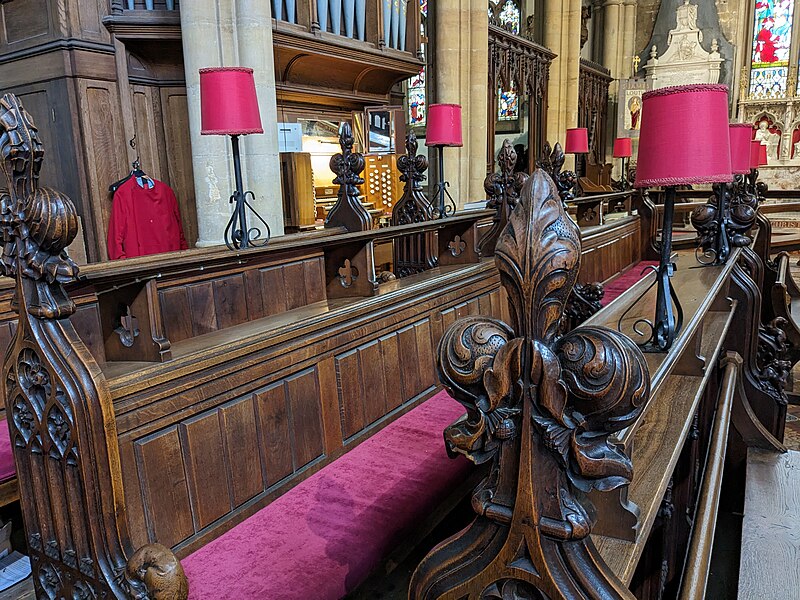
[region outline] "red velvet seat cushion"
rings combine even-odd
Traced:
[[[649,267],[658,266],[658,261],[640,261],[623,274],[605,285],[605,292],[602,301],[602,305],[606,306],[630,288],[645,276],[653,270]]]
[[[190,600],[324,600],[340,598],[357,587],[414,527],[418,526],[467,474],[470,463],[462,457],[452,460],[447,457],[442,436],[443,429],[464,413],[464,408],[441,391],[294,488],[251,517],[181,561],[189,580]]]
[[[16,475],[16,469],[8,425],[5,419],[0,425],[0,483],[8,480],[12,478]]]

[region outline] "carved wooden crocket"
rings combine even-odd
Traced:
[[[0,191],[0,222],[3,240],[2,274],[16,279],[15,307],[19,315],[18,327],[4,361],[2,386],[20,489],[20,496],[37,598],[50,599],[134,598],[144,600],[186,600],[188,586],[182,568],[170,550],[159,545],[147,545],[134,554],[128,533],[121,480],[111,475],[121,470],[112,402],[102,372],[78,336],[68,318],[76,309],[62,285],[75,279],[79,269],[65,251],[78,232],[77,212],[71,200],[57,191],[38,186],[44,151],[33,123],[17,97],[8,93],[0,99],[0,165],[7,187]]]
[[[527,174],[520,172],[514,173],[518,157],[510,141],[505,139],[497,157],[497,161],[500,171],[496,173],[489,174],[484,181],[484,188],[487,194],[487,208],[497,210],[491,227],[484,235],[478,243],[478,249],[481,255],[485,257],[493,256],[498,238],[505,228],[511,213],[519,199],[519,194],[528,176]]]
[[[438,373],[450,394],[467,408],[467,414],[444,432],[449,452],[463,454],[476,463],[490,463],[490,472],[473,494],[472,505],[477,515],[471,526],[434,548],[419,565],[411,581],[409,597],[418,600],[449,599],[453,600],[590,598],[595,599],[632,598],[630,591],[608,570],[588,537],[592,530],[591,511],[584,494],[594,489],[607,492],[632,481],[632,464],[622,448],[610,441],[608,436],[632,423],[640,414],[649,396],[650,377],[642,353],[625,335],[603,327],[580,327],[559,338],[558,331],[566,302],[578,275],[581,254],[578,228],[567,215],[552,180],[540,169],[525,184],[520,200],[496,246],[496,260],[509,300],[512,326],[488,317],[472,316],[455,322],[444,334],[438,349]]]

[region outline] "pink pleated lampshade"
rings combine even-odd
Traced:
[[[754,169],[767,164],[767,158],[766,145],[764,145],[758,140],[752,140],[750,143],[750,167]]]
[[[588,153],[588,130],[585,128],[571,128],[566,130],[566,135],[564,152],[568,154],[579,154]]]
[[[731,156],[731,169],[733,174],[742,174],[749,173],[750,169],[750,144],[752,133],[752,125],[745,123],[731,123],[729,127],[730,150]]]
[[[635,187],[668,186],[731,181],[731,164],[728,113],[728,89],[726,85],[706,84],[695,84],[684,86],[668,87],[646,92],[643,96],[642,114]]]
[[[241,135],[263,133],[252,68],[241,67],[200,68],[201,122],[201,135]]]
[[[461,106],[456,104],[433,104],[428,107],[427,119],[426,146],[445,146],[458,147],[463,146],[462,125]]]
[[[613,151],[613,157],[618,158],[628,158],[632,156],[632,138],[616,138],[614,142]]]

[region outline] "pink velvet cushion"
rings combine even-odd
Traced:
[[[605,287],[605,292],[602,301],[602,305],[606,306],[652,271],[649,267],[658,266],[658,261],[641,261],[633,266],[626,272],[610,282]]]
[[[7,422],[4,419],[0,425],[0,482],[3,482],[16,476],[16,471],[9,430]]]
[[[464,413],[464,409],[444,392],[440,392],[294,488],[251,517],[181,561],[189,580],[190,600],[324,600],[340,598],[357,587],[369,575],[406,535],[422,522],[467,474],[470,463],[461,457],[453,461],[447,457],[442,436],[443,429]]]

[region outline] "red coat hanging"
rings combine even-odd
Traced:
[[[109,258],[113,260],[180,250],[189,248],[183,234],[177,200],[173,190],[166,184],[157,180],[152,180],[152,188],[148,179],[143,179],[141,186],[136,177],[131,177],[118,188],[114,195],[107,240]]]

